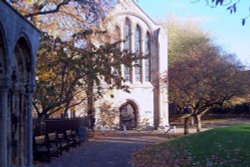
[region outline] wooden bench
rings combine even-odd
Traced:
[[[65,132],[65,136],[68,141],[69,145],[73,147],[76,147],[77,143],[75,138],[74,137],[72,133],[72,130],[66,130]]]
[[[75,140],[77,145],[82,145],[80,144],[84,141],[83,140],[80,135],[80,134],[75,131],[72,131],[71,134],[72,138]]]
[[[52,150],[57,150],[57,153],[61,155],[62,155],[62,149],[61,144],[60,144],[58,139],[57,134],[56,132],[52,133],[47,134],[47,140],[49,144],[49,149]]]
[[[62,152],[64,150],[69,151],[70,149],[70,144],[66,138],[64,133],[58,133],[57,135],[57,139],[61,147]]]
[[[39,136],[34,136],[33,141],[34,155],[34,159],[41,160],[45,160],[49,162],[51,161],[51,157],[54,156],[58,157],[59,155],[59,151],[57,147],[51,147],[50,142],[49,144],[47,137],[46,139],[46,135],[41,135]]]

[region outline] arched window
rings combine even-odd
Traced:
[[[131,53],[131,24],[129,20],[130,19],[126,19],[124,27],[124,38],[122,38],[126,41],[124,43],[124,47],[123,49],[129,53]],[[131,81],[131,68],[129,67],[124,67],[124,77],[125,81]]]
[[[119,26],[115,26],[114,38],[115,42],[121,41],[121,31]],[[112,69],[113,73],[115,76],[120,78],[121,76],[121,68],[119,65],[119,68],[113,67]],[[116,47],[120,50],[118,51],[121,51],[121,43],[119,43],[121,42],[117,43]],[[118,55],[121,56],[123,55]]]
[[[9,122],[9,127],[11,132],[14,132],[9,134],[9,144],[13,143],[17,143],[16,147],[10,147],[9,150],[10,154],[9,155],[11,162],[11,166],[20,166],[20,161],[16,158],[19,153],[17,148],[27,147],[27,136],[29,132],[28,129],[28,119],[32,119],[26,115],[29,110],[28,103],[30,103],[29,97],[23,92],[17,92],[13,93],[13,90],[15,90],[15,86],[18,86],[18,88],[23,89],[26,87],[25,85],[29,84],[31,80],[31,60],[30,49],[28,45],[27,40],[22,36],[17,42],[15,46],[14,53],[14,59],[15,66],[12,72],[12,77],[11,77],[13,85],[10,90],[8,95],[9,105],[9,111],[11,118]],[[27,155],[28,151],[24,151],[21,155]],[[21,83],[20,85],[15,83]],[[22,133],[24,135],[18,135]]]
[[[129,19],[126,19],[124,27],[124,38],[125,42],[124,43],[124,50],[127,50],[129,53],[131,50],[131,24]]]
[[[141,30],[140,26],[137,25],[135,33],[135,52],[137,57],[140,58],[141,56],[142,51],[141,40]],[[141,80],[141,60],[136,60],[135,65],[135,81],[140,82]]]
[[[112,33],[113,37],[113,39],[114,41],[112,42],[116,42],[121,41],[121,30],[119,26],[115,26],[114,32]],[[121,44],[119,43],[118,42],[116,46],[120,49],[118,50],[121,50]]]
[[[114,40],[117,41],[121,40],[121,32],[119,27],[117,25],[115,28],[114,36]]]
[[[151,51],[151,44],[150,40],[151,41],[150,37],[150,33],[148,32],[147,31],[145,42],[145,56],[147,56],[147,57],[144,62],[146,63],[144,65],[145,69],[144,67],[145,72],[144,70],[145,74],[145,80],[146,82],[150,82],[150,77],[151,79],[150,72],[150,67]]]

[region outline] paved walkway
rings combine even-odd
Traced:
[[[114,132],[110,132],[103,136],[102,134],[97,134],[94,139],[92,139],[78,147],[72,149],[68,152],[64,152],[63,155],[58,158],[53,158],[50,164],[43,163],[34,165],[37,167],[133,167],[130,163],[133,152],[149,144],[152,144],[164,141],[173,136],[173,132],[169,132],[168,137],[164,136],[163,131],[129,131],[127,135],[120,131],[116,131]],[[217,127],[223,127],[231,125],[246,123],[250,123],[250,119],[229,119],[227,120],[221,120],[205,121],[203,130],[205,130]],[[179,127],[175,130],[178,135],[183,134],[183,128]],[[195,132],[195,128],[191,128],[190,133]]]
[[[118,131],[116,132],[109,133],[105,135],[97,134],[94,139],[92,139],[87,142],[76,148],[72,148],[69,152],[64,152],[63,155],[58,158],[52,158],[52,162],[48,164],[44,163],[34,165],[37,167],[131,167],[131,164],[130,164],[132,153],[148,144],[152,144],[166,140],[166,138],[162,132],[156,131],[141,132],[131,131],[125,137],[125,134]]]

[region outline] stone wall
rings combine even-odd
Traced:
[[[126,49],[135,54],[138,50],[136,44],[138,44],[138,28],[140,32],[140,42],[142,55],[147,55],[147,51],[150,55],[149,60],[143,58],[140,63],[141,65],[140,77],[136,77],[136,67],[131,67],[129,76],[126,78],[127,74],[125,70],[126,67],[122,66],[122,74],[127,81],[124,83],[130,86],[130,93],[117,90],[112,91],[112,93],[108,93],[100,100],[96,102],[95,106],[98,120],[98,110],[104,102],[111,104],[113,108],[119,112],[121,112],[121,107],[125,105],[126,103],[133,106],[136,124],[137,129],[138,128],[145,126],[156,128],[168,124],[168,112],[167,89],[160,86],[160,77],[167,69],[167,36],[162,27],[156,24],[136,3],[131,0],[118,1],[119,2],[103,22],[103,26],[107,29],[110,34],[115,34],[115,40],[125,40],[125,42],[121,44],[121,49]],[[121,118],[117,118],[116,123],[118,127],[121,126]],[[149,80],[147,74],[147,61],[149,61]],[[127,31],[125,26],[129,26],[130,30],[130,34],[126,36]],[[110,94],[114,94],[114,98],[110,98]],[[126,44],[126,40],[130,42]],[[149,43],[146,41],[149,40]]]
[[[19,166],[19,167],[28,166],[32,166],[32,156],[33,152],[32,147],[32,94],[35,84],[35,76],[36,56],[35,56],[39,46],[39,31],[16,11],[5,1],[0,1],[0,76],[0,131],[0,167]]]

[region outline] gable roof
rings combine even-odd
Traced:
[[[120,15],[128,15],[136,17],[144,21],[147,25],[153,29],[158,29],[159,27],[159,25],[154,22],[151,17],[146,14],[138,5],[139,4],[136,4],[134,0],[118,0],[118,2],[111,10],[105,19],[114,18]]]
[[[40,30],[26,18],[18,11],[14,8],[12,7],[10,3],[5,0],[0,0],[1,1],[5,4],[14,12],[23,20],[32,27],[38,32],[40,33]]]

